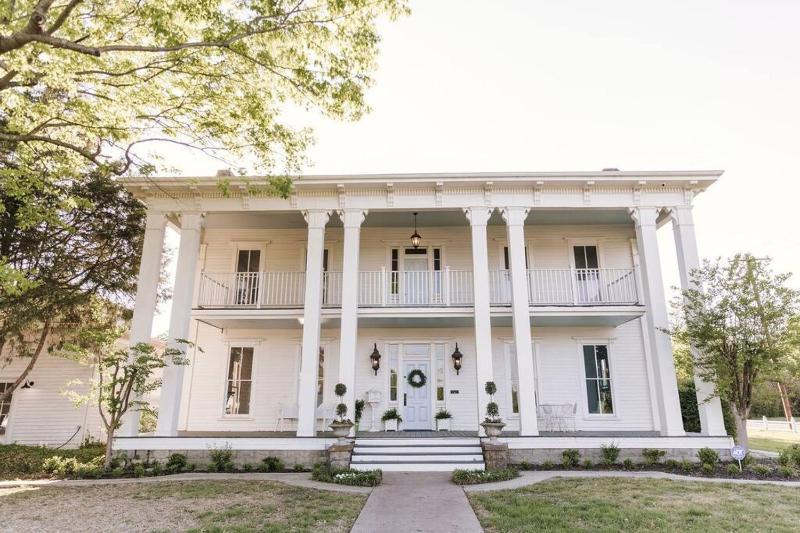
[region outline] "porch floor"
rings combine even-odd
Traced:
[[[420,438],[471,438],[478,437],[478,431],[443,431],[439,432],[431,430],[423,431],[402,431],[388,432],[384,431],[376,432],[359,431],[355,438],[395,438],[399,439]],[[296,433],[292,431],[178,431],[178,437],[204,437],[227,438],[296,438]],[[573,432],[540,432],[539,436],[544,437],[607,437],[612,438],[617,437],[621,438],[628,437],[660,437],[659,433],[654,431],[577,431]],[[316,438],[334,438],[333,432],[317,432]],[[504,431],[502,437],[518,437],[520,432],[514,431]],[[687,437],[694,435],[687,433]]]

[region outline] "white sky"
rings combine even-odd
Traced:
[[[798,206],[800,155],[800,4],[794,0],[603,0],[516,1],[412,0],[412,16],[384,24],[379,67],[368,100],[373,112],[357,123],[342,123],[311,116],[317,144],[309,152],[313,173],[598,170],[608,166],[628,170],[725,169],[724,177],[696,201],[695,215],[701,256],[728,256],[740,250],[773,257],[777,271],[794,271],[800,263],[800,236],[789,215]],[[173,153],[167,158],[185,174],[212,175],[221,163],[191,154]],[[663,229],[662,250],[667,287],[678,283],[670,231]],[[168,324],[166,305],[153,330],[162,333]]]

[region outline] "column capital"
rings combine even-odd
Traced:
[[[471,226],[483,226],[487,225],[488,220],[493,212],[494,208],[483,206],[475,206],[469,207],[463,209],[465,215],[470,223]]]
[[[637,226],[655,226],[660,209],[655,207],[633,207],[628,210],[631,217]]]
[[[302,212],[303,216],[307,223],[309,228],[324,228],[328,221],[331,213],[331,211],[325,210],[306,210]]]
[[[684,226],[694,225],[692,206],[675,206],[667,209],[667,214],[674,224]]]
[[[146,222],[145,226],[146,230],[151,230],[153,229],[162,230],[165,228],[167,220],[165,212],[158,210],[148,208],[146,214],[145,220]]]
[[[180,212],[179,214],[181,226],[181,230],[200,230],[204,224],[205,213],[199,212]]]
[[[336,211],[345,228],[359,228],[365,220],[368,210],[360,209],[344,209]]]
[[[524,225],[526,219],[531,209],[530,207],[516,206],[510,206],[501,208],[501,216],[508,226],[519,226]]]

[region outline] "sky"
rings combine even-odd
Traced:
[[[367,96],[372,112],[356,123],[342,123],[314,115],[305,117],[315,132],[315,144],[308,153],[310,173],[366,173],[518,171],[583,171],[614,167],[624,170],[674,170],[723,169],[724,176],[695,202],[695,219],[701,256],[711,258],[746,251],[773,258],[776,271],[795,271],[800,265],[800,235],[791,215],[798,205],[800,157],[800,2],[789,0],[603,0],[514,0],[412,0],[410,17],[381,23],[382,44],[375,84]],[[220,162],[170,149],[166,159],[185,175],[214,175]],[[679,283],[671,231],[664,227],[659,235],[667,289]],[[167,328],[169,304],[165,304],[153,328],[158,334]],[[177,237],[170,233],[168,243],[174,247]],[[800,275],[791,282],[800,289]]]

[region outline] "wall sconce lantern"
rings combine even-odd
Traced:
[[[34,387],[34,381],[30,380],[26,380],[22,386],[19,388],[24,389],[30,389]]]
[[[451,356],[453,360],[454,368],[458,375],[462,365],[462,361],[463,355],[458,349],[458,345],[456,342],[455,350]]]
[[[413,213],[414,219],[414,232],[410,238],[413,248],[416,249],[418,248],[421,242],[421,237],[417,231],[417,218],[418,212]]]
[[[380,363],[381,355],[377,349],[377,345],[375,342],[373,351],[370,356],[373,371],[376,376],[380,367]]]

